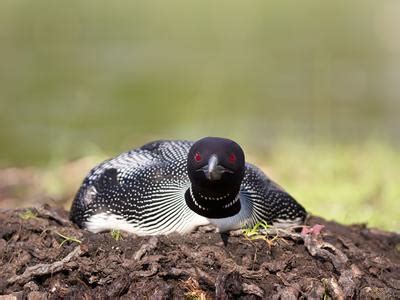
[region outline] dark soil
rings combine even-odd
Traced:
[[[122,232],[122,239],[117,240],[111,233],[94,234],[80,229],[69,223],[66,211],[49,207],[27,210],[0,210],[0,294],[8,295],[9,299],[40,299],[55,298],[86,299],[99,298],[154,299],[177,298],[195,299],[268,298],[284,299],[307,298],[400,298],[400,235],[367,228],[361,225],[345,226],[315,217],[310,217],[301,232],[280,232],[267,236],[263,235],[246,237],[240,232],[222,235],[212,232],[210,228],[201,228],[196,232],[183,236],[175,235],[152,237],[139,237]],[[75,238],[75,241],[66,241],[62,236]]]

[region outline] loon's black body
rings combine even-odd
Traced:
[[[301,223],[306,215],[304,208],[279,186],[265,176],[263,172],[253,165],[244,162],[244,155],[239,145],[230,140],[218,138],[205,138],[195,143],[187,141],[155,141],[106,161],[96,167],[87,175],[74,200],[69,217],[81,227],[96,232],[112,229],[118,229],[132,232],[139,235],[158,234],[166,234],[174,232],[187,233],[201,225],[214,224],[220,232],[252,225],[262,220],[270,224],[278,223],[291,224]]]

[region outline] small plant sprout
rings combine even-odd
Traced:
[[[278,237],[278,233],[272,238],[268,238],[268,231],[274,227],[270,225],[268,225],[266,221],[259,221],[252,227],[243,229],[243,235],[249,240],[265,240],[268,245],[271,246]]]
[[[60,243],[60,247],[66,242],[76,242],[76,243],[80,244],[83,242],[77,239],[78,238],[66,236],[58,232],[55,233],[60,236],[62,238],[63,238],[62,242]]]
[[[260,234],[264,236],[267,230],[273,227],[272,226],[267,224],[267,222],[265,221],[258,221],[253,227],[249,228],[245,228],[243,229],[243,233],[247,238],[252,239],[258,239]]]
[[[116,241],[122,240],[122,234],[120,230],[116,230],[114,228],[111,232],[111,234],[112,238]]]
[[[31,210],[29,209],[24,210],[23,212],[19,213],[19,217],[24,220],[27,220],[37,218],[37,214]]]

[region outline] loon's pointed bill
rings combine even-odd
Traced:
[[[115,229],[123,230],[142,235],[168,234],[173,232],[187,233],[202,225],[214,224],[220,232],[254,225],[261,220],[271,224],[280,224],[285,225],[302,223],[306,215],[305,209],[285,191],[265,175],[260,169],[246,162],[242,148],[232,140],[221,138],[207,137],[196,142],[182,141],[155,141],[106,161],[91,170],[82,184],[73,202],[70,214],[70,219],[80,226],[94,232]]]
[[[206,176],[207,179],[212,181],[215,180],[220,180],[222,176],[222,174],[226,172],[230,173],[234,172],[218,164],[218,159],[217,155],[213,154],[212,154],[208,160],[208,164],[198,169],[198,171],[203,171]]]

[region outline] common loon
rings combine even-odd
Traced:
[[[186,141],[164,140],[151,142],[139,148],[123,153],[116,157],[105,161],[92,169],[84,180],[74,199],[70,213],[70,219],[81,227],[93,232],[115,229],[131,232],[140,235],[159,235],[177,232],[182,234],[190,232],[200,225],[214,225],[219,232],[237,229],[247,226],[252,226],[261,220],[273,225],[282,225],[299,224],[304,221],[307,212],[299,203],[255,166],[245,162],[244,152],[236,142],[225,138],[207,137],[194,142]]]

